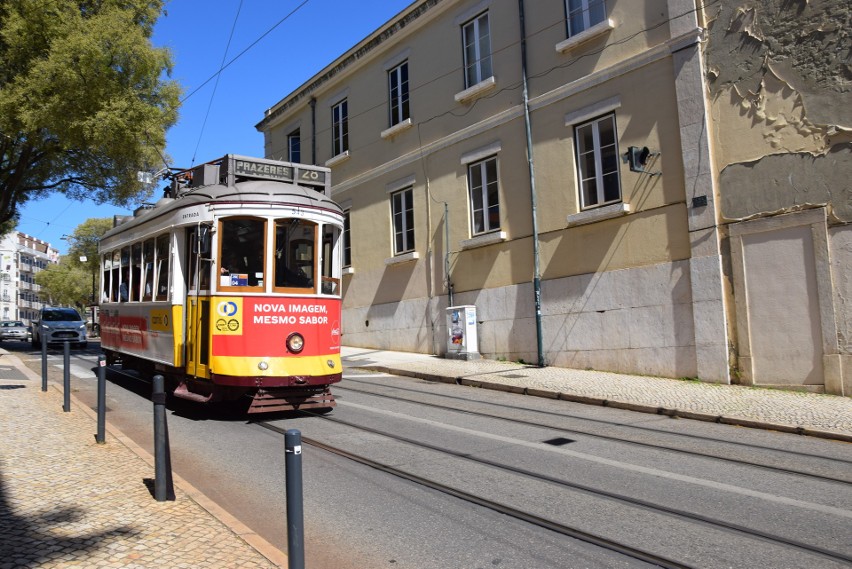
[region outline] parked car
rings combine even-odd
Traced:
[[[87,346],[87,336],[86,323],[76,309],[63,307],[45,307],[40,310],[37,321],[33,324],[32,343],[33,348],[40,348],[42,343],[53,344],[58,344],[69,342],[83,349]]]
[[[30,333],[28,327],[21,321],[4,321],[0,323],[0,341],[7,340],[30,341]]]

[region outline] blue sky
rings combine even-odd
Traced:
[[[157,25],[152,43],[171,49],[175,66],[171,77],[183,86],[185,99],[181,107],[179,121],[167,134],[167,153],[175,167],[187,167],[232,153],[263,156],[263,137],[254,127],[262,118],[265,111],[347,50],[411,4],[412,0],[212,0],[205,1],[171,0]],[[77,226],[89,218],[128,214],[126,210],[107,204],[98,206],[92,202],[76,202],[57,195],[29,204],[22,210],[18,230],[49,242],[63,254],[68,245],[60,236],[72,233]],[[216,84],[214,76],[223,63],[227,65]]]

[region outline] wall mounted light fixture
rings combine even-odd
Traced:
[[[629,146],[626,156],[631,171],[645,173],[652,176],[663,174],[660,172],[650,172],[644,169],[650,156],[658,156],[660,152],[651,152],[648,147],[641,147]]]

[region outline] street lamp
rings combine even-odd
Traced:
[[[91,332],[94,336],[96,327],[95,314],[95,301],[96,297],[95,284],[95,272],[93,269],[92,274],[92,291],[90,299],[91,313]],[[83,264],[87,263],[88,259],[86,255],[81,255],[78,260]]]

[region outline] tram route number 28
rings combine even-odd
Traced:
[[[325,173],[314,170],[299,170],[299,180],[316,182],[320,182],[324,181]]]

